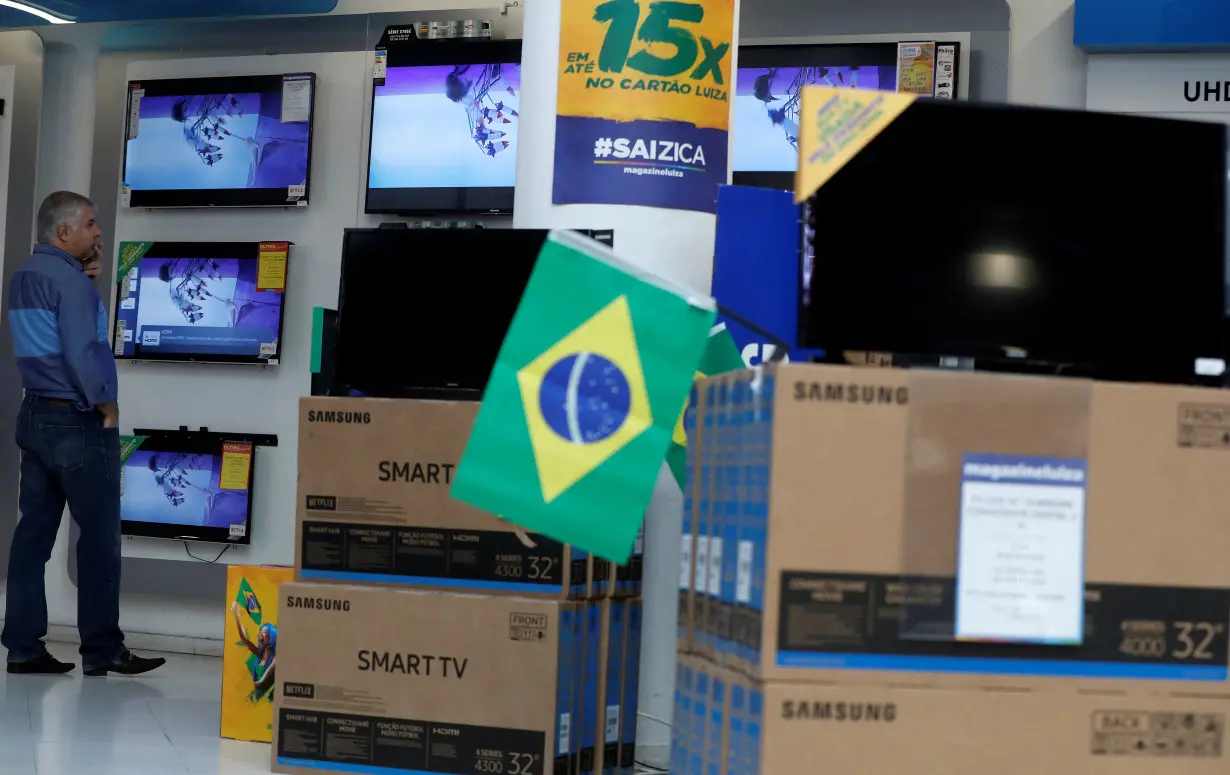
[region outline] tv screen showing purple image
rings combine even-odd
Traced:
[[[133,206],[151,206],[250,205],[264,202],[241,200],[164,201],[141,196],[142,192],[201,192],[278,190],[276,201],[286,201],[289,191],[305,198],[310,166],[313,75],[300,75],[157,81],[131,84],[128,137],[125,158],[124,181],[133,194]]]
[[[520,64],[432,65],[388,68],[384,85],[376,87],[373,108],[368,187],[374,189],[510,187],[515,185],[517,132],[519,120]]]
[[[250,489],[234,490],[221,488],[222,459],[220,455],[139,449],[125,461],[121,502],[122,521],[184,526],[188,528],[219,528],[228,530],[233,526],[247,526],[249,519]]]
[[[762,67],[740,68],[737,75],[733,124],[734,128],[733,172],[794,172],[797,168],[800,100],[804,87],[811,85],[896,91],[896,70],[894,66],[817,67]]]
[[[266,362],[278,357],[284,309],[284,291],[261,287],[260,257],[208,257],[180,255],[195,247],[203,250],[206,246],[180,243],[154,243],[154,249],[167,246],[162,255],[145,255],[121,278],[117,304],[115,353],[118,357],[142,359],[170,359]],[[256,253],[256,245],[246,247]]]

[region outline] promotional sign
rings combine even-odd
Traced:
[[[799,138],[799,165],[795,181],[795,202],[801,204],[808,199],[886,127],[906,110],[917,96],[913,94],[810,86],[803,91]]]
[[[896,77],[897,91],[916,95],[933,96],[935,89],[936,63],[936,44],[932,42],[902,42],[898,46]]]
[[[277,652],[278,592],[280,584],[294,581],[293,568],[270,566],[232,566],[227,569],[227,598],[228,613],[223,658],[221,737],[240,741],[271,742],[274,698],[276,687],[275,665]]]
[[[553,204],[617,204],[715,212],[717,188],[727,181],[734,16],[734,0],[642,3],[635,0],[562,0]]]

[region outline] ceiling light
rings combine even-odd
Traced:
[[[0,6],[11,8],[31,14],[40,18],[52,24],[73,24],[75,21],[56,16],[49,12],[32,6],[19,0],[0,0]]]

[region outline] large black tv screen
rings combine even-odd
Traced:
[[[130,208],[155,208],[306,206],[309,200],[315,74],[303,73],[286,75],[130,81],[123,187]]]

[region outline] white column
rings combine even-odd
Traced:
[[[97,77],[100,55],[101,31],[84,26],[62,32],[49,33],[44,39],[44,87],[37,170],[37,203],[54,190],[70,190],[89,197],[94,139]],[[54,626],[75,626],[77,621],[76,590],[68,575],[68,552],[72,550],[69,534],[70,515],[66,509],[53,553],[45,571],[49,621]]]
[[[1008,102],[1032,105],[1084,109],[1086,102],[1087,56],[1074,46],[1074,0],[1007,0],[1010,10],[1010,36]]]
[[[554,206],[552,199],[561,14],[561,0],[538,0],[523,4],[524,15],[516,194],[513,220],[515,228],[586,228],[615,230],[615,251],[623,258],[707,294],[711,288],[716,216],[697,212],[630,206],[590,205]],[[678,575],[683,497],[669,472],[664,466],[645,519],[644,620],[639,706],[638,761],[665,769],[669,767],[670,726],[673,705]],[[733,14],[737,24],[731,39],[738,40],[738,0]],[[732,53],[732,74],[738,65]]]

